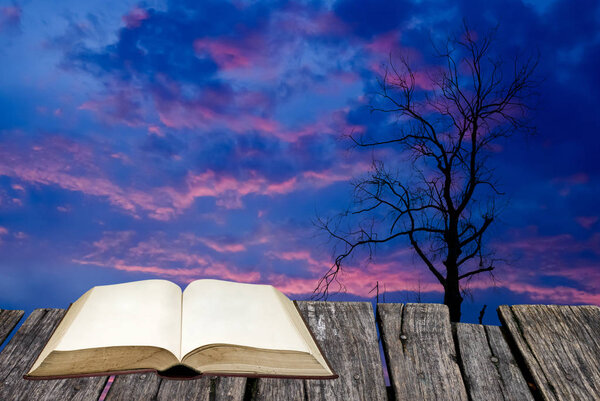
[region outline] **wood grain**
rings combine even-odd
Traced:
[[[307,380],[305,385],[307,400],[386,400],[387,398],[374,316],[371,303],[365,302],[298,302],[299,308],[335,372],[339,375],[339,379],[329,380]]]
[[[299,309],[335,372],[339,375],[339,379],[327,380],[307,380],[259,379],[253,400],[386,400],[387,396],[380,357],[373,311],[370,303],[362,302],[298,302]]]
[[[117,375],[106,397],[106,401],[152,400],[161,401],[181,400],[216,401],[242,401],[244,395],[246,382],[246,378],[220,377],[204,377],[193,380],[174,380],[161,378],[155,373],[141,373],[143,374]]]
[[[256,383],[256,387],[251,397],[252,401],[276,401],[280,400],[299,401],[305,401],[304,381],[299,379],[272,379],[258,379]]]
[[[62,400],[73,400],[82,401],[97,400],[106,382],[106,377],[68,379],[58,380],[29,381],[22,378],[29,369],[45,345],[57,325],[65,313],[63,309],[36,309],[30,315],[3,350],[0,356],[0,400],[6,401],[19,400],[51,401]]]
[[[501,331],[500,327],[459,323],[455,325],[464,380],[468,392],[472,400],[501,401],[534,401],[533,396],[517,364]]]
[[[540,396],[545,400],[600,400],[600,347],[597,328],[600,327],[600,307],[594,306],[525,305],[511,306],[504,306],[498,308],[499,317],[521,355],[538,389]]]
[[[460,371],[450,324],[448,308],[441,304],[379,304],[377,309],[378,320],[392,386],[396,400],[429,400],[468,401],[467,395]]]
[[[162,380],[156,373],[141,373],[137,374],[120,375],[116,376],[105,398],[106,401],[119,401],[142,400],[155,400],[159,390],[160,384]]]
[[[193,380],[176,380],[162,379],[159,392],[156,400],[163,401],[179,400],[218,401],[243,401],[246,379],[244,378],[220,377],[202,377],[204,378]]]
[[[0,309],[0,346],[4,342],[10,333],[24,315],[24,311],[20,310],[10,310]]]

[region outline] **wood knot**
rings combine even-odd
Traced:
[[[360,375],[358,374],[356,374],[352,377],[354,377],[354,380],[359,380],[360,379]]]
[[[490,359],[492,363],[498,363],[499,361],[500,360],[496,357],[494,356],[493,355]]]

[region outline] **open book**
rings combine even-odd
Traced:
[[[268,285],[243,284],[216,280],[198,280],[190,283],[183,292],[179,286],[166,280],[147,280],[129,283],[94,287],[72,304],[25,378],[42,379],[126,373],[154,370],[167,377],[194,377],[202,374],[274,377],[326,378],[337,377],[327,362],[294,303],[273,287]]]

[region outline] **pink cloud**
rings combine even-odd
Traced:
[[[132,215],[137,216],[136,211],[141,204],[132,200],[132,196],[105,178],[85,177],[79,177],[60,171],[54,170],[41,170],[33,166],[29,167],[24,165],[15,166],[0,165],[0,175],[12,176],[31,183],[47,185],[55,185],[67,190],[84,193],[88,195],[96,196],[106,198],[111,204],[131,213]],[[139,197],[146,197],[147,195],[140,193]],[[146,202],[146,206],[152,202]]]
[[[306,123],[297,128],[282,131],[278,136],[278,138],[287,142],[295,142],[303,136],[328,135],[339,137],[340,134],[361,134],[366,131],[366,127],[362,125],[349,124],[347,120],[348,109],[342,109],[326,114],[322,115],[315,121]]]
[[[515,293],[527,295],[531,300],[558,303],[583,303],[600,304],[600,268],[583,262],[568,263],[559,259],[554,266],[545,265],[536,269],[531,267],[530,256],[526,256],[520,263],[527,265],[527,270],[517,266],[501,266],[496,270],[495,280],[491,280],[488,275],[480,275],[468,282],[462,282],[472,290],[484,290],[492,288],[504,288]],[[443,294],[443,288],[423,266],[411,259],[412,251],[406,246],[393,253],[386,253],[379,255],[376,262],[351,264],[344,267],[338,278],[343,285],[342,290],[347,293],[367,298],[373,296],[371,290],[377,281],[381,291],[417,291]],[[311,293],[315,288],[319,279],[331,265],[331,259],[327,257],[316,257],[313,251],[301,248],[291,251],[268,251],[266,255],[270,258],[288,262],[295,262],[305,266],[308,277],[290,277],[284,273],[268,275],[265,279],[289,295],[297,295]],[[560,243],[559,255],[566,249],[573,247],[574,241],[570,236],[555,236],[547,238],[535,239],[528,246],[526,240],[519,240],[509,245],[529,252],[547,254],[549,248],[557,247]],[[574,286],[561,285],[550,287],[534,283],[541,276],[552,276],[561,277],[581,283]],[[600,250],[600,234],[582,243],[574,252],[585,250]],[[547,258],[555,259],[555,255],[551,254]],[[338,290],[334,284],[332,291]]]
[[[186,189],[182,191],[169,188],[163,189],[169,196],[175,209],[187,209],[197,198],[206,197],[214,197],[218,199],[218,204],[226,208],[238,208],[242,207],[241,197],[251,194],[266,195],[270,196],[286,194],[304,188],[313,186],[315,181],[321,179],[320,181],[323,185],[340,180],[341,176],[322,177],[317,174],[308,174],[304,180],[303,175],[276,183],[271,183],[268,179],[253,171],[248,178],[240,179],[224,174],[217,174],[210,169],[205,172],[198,174],[189,174],[186,180]]]
[[[123,153],[117,152],[118,153],[114,153],[110,154],[110,157],[114,159],[120,160],[124,163],[127,164],[131,164],[131,161],[127,155]]]
[[[133,265],[119,260],[115,260],[109,263],[94,261],[82,260],[74,259],[73,262],[83,265],[92,265],[102,267],[111,268],[122,271],[131,272],[144,273],[155,276],[184,280],[197,277],[201,277],[204,273],[205,268],[167,268],[150,265]]]
[[[4,227],[0,226],[0,235],[7,235],[9,233],[8,229],[7,229]]]
[[[370,263],[366,260],[344,266],[338,277],[342,285],[342,292],[363,297],[370,297],[372,289],[378,281],[382,291],[385,284],[385,291],[406,291],[443,292],[441,285],[431,276],[425,273],[421,266],[415,264],[410,261],[411,249],[403,248],[396,252],[386,255],[381,255],[378,261]],[[287,262],[295,262],[294,266],[305,266],[304,270],[309,277],[288,276],[284,273],[271,274],[266,277],[266,282],[271,283],[287,294],[296,295],[312,293],[321,277],[330,267],[332,263],[331,256],[322,254],[316,255],[317,251],[296,246],[300,249],[288,250],[269,250],[265,255],[271,259]],[[331,288],[332,293],[338,290],[335,282]]]
[[[163,101],[159,103],[159,118],[162,124],[170,128],[202,128],[206,129],[210,128],[212,122],[217,119],[217,114],[213,111],[202,105],[198,104],[173,102],[169,103]]]
[[[59,136],[48,136],[40,143],[30,147],[31,151],[25,152],[12,143],[0,143],[0,175],[8,176],[29,184],[55,186],[68,191],[78,192],[105,200],[111,205],[136,218],[141,218],[144,214],[153,219],[165,221],[175,218],[191,207],[198,198],[214,198],[216,205],[227,209],[243,208],[243,198],[249,195],[279,196],[302,190],[312,190],[350,179],[353,176],[368,170],[369,164],[355,161],[351,163],[340,163],[335,169],[321,170],[309,170],[281,181],[275,181],[256,171],[247,171],[244,177],[235,177],[229,174],[207,170],[203,172],[189,172],[181,184],[174,186],[160,186],[143,188],[118,184],[105,174],[99,167],[103,163],[113,163],[113,159],[121,160],[127,164],[133,163],[127,156],[120,153],[103,152],[99,154],[91,147],[87,147],[67,140]],[[17,191],[24,187],[20,184],[14,184]],[[56,209],[63,212],[67,209]]]
[[[362,173],[369,171],[371,165],[367,163],[358,162],[351,166],[344,166],[338,171],[330,169],[319,171],[306,171],[302,173],[302,177],[308,182],[319,188],[326,187],[338,182],[346,182]]]
[[[11,29],[18,29],[20,25],[22,13],[21,7],[14,6],[8,6],[0,7],[0,31],[7,31]]]
[[[203,100],[189,101],[171,100],[169,101],[161,100],[157,102],[158,108],[159,120],[167,127],[177,129],[186,128],[190,129],[194,128],[198,128],[206,130],[215,129],[226,129],[241,134],[255,131],[264,134],[271,136],[280,136],[281,127],[277,121],[268,117],[255,115],[249,110],[241,110],[236,111],[233,117],[229,111],[208,107]]]
[[[136,241],[136,234],[130,231],[105,232],[101,238],[91,244],[92,250],[81,258],[72,261],[82,265],[91,265],[123,271],[173,279],[181,283],[187,283],[196,279],[210,277],[245,282],[255,282],[260,280],[260,273],[253,271],[244,271],[233,266],[216,261],[205,255],[199,255],[194,252],[194,244],[198,242],[215,244],[217,242],[189,234],[183,234],[174,239],[169,239],[160,234],[143,241]],[[225,246],[220,248],[224,253],[228,251]],[[241,251],[234,247],[234,251]]]
[[[148,128],[148,132],[160,137],[164,137],[165,136],[160,127],[155,125],[149,125]]]
[[[202,238],[198,240],[208,247],[220,253],[234,253],[241,252],[246,250],[246,246],[244,244],[231,242],[227,243],[222,243],[226,241],[220,241],[220,242],[206,238]]]
[[[285,261],[303,262],[306,266],[308,272],[315,273],[322,273],[327,270],[331,263],[330,259],[322,260],[318,260],[313,257],[310,251],[306,250],[284,251],[268,250],[265,255],[270,258]]]
[[[594,224],[599,220],[599,216],[579,216],[575,218],[576,222],[581,226],[586,229],[591,229]]]
[[[297,187],[297,179],[298,178],[294,177],[290,179],[279,183],[269,184],[263,193],[272,195],[273,194],[283,194],[293,192]]]
[[[170,220],[190,207],[197,198],[214,197],[218,205],[227,208],[242,208],[242,198],[250,194],[256,194],[273,196],[288,193],[298,189],[297,179],[293,178],[285,182],[272,183],[266,178],[253,171],[248,178],[240,179],[224,174],[218,174],[210,170],[198,174],[190,173],[186,179],[183,188],[165,187],[158,187],[145,190],[133,188],[124,188],[114,183],[106,177],[98,176],[94,166],[86,175],[74,175],[69,162],[62,153],[58,159],[47,149],[42,156],[30,159],[17,156],[13,152],[6,153],[0,164],[0,175],[14,177],[28,183],[57,186],[63,189],[106,199],[110,204],[121,209],[135,217],[140,217],[140,212],[144,211],[152,218],[159,220]],[[82,163],[92,163],[93,157]],[[78,173],[83,174],[85,170],[78,168]],[[73,148],[74,155],[81,149]],[[64,148],[59,151],[64,152]]]
[[[316,12],[297,3],[287,7],[283,12],[275,13],[272,18],[272,24],[275,31],[283,32],[297,36],[312,37],[310,36],[320,37],[324,35],[330,36],[333,35],[347,35],[349,32],[349,27],[332,11]]]
[[[204,274],[231,281],[242,282],[255,283],[259,281],[262,275],[257,271],[243,272],[226,266],[226,265],[218,263],[214,263],[205,269]]]
[[[197,198],[204,197],[215,197],[220,198],[224,202],[223,206],[233,208],[241,206],[241,197],[251,193],[257,193],[265,182],[264,178],[254,177],[239,181],[234,177],[223,174],[217,175],[212,169],[199,174],[189,174],[186,180],[186,190],[180,191],[170,188],[163,189],[170,197],[175,208],[180,209],[188,208]]]
[[[391,31],[384,34],[381,34],[375,37],[369,42],[364,45],[365,49],[369,50],[370,52],[378,54],[381,56],[389,56],[390,52],[395,52],[399,47],[400,40],[400,36],[401,36],[399,31]]]
[[[553,180],[554,182],[570,184],[570,185],[585,184],[589,182],[589,175],[586,173],[578,173],[568,176],[562,177],[558,177]]]
[[[420,275],[417,270],[394,267],[389,264],[374,264],[364,267],[345,267],[339,278],[343,286],[342,292],[367,298],[373,296],[371,291],[378,281],[382,292],[384,284],[386,292],[405,291],[415,291],[443,293],[443,288],[439,283],[428,280],[429,276],[424,280],[420,280]],[[267,281],[275,286],[283,292],[290,295],[296,295],[312,293],[317,285],[319,276],[307,278],[289,277],[283,274],[268,275]],[[337,290],[336,284],[332,284],[331,292]]]
[[[129,13],[123,16],[122,19],[124,23],[127,28],[136,28],[140,26],[144,20],[148,19],[149,17],[147,10],[141,8],[135,7],[137,8],[132,9]]]
[[[589,183],[589,175],[585,173],[579,173],[568,176],[553,178],[552,183],[558,184],[559,190],[559,194],[564,197],[569,195],[573,187]]]
[[[537,257],[547,257],[556,261],[560,261],[562,257],[576,253],[586,251],[600,254],[600,234],[596,233],[585,240],[576,240],[571,233],[561,234],[549,236],[538,235],[536,227],[530,227],[525,230],[520,230],[514,234],[517,238],[511,241],[501,241],[494,245],[500,251],[508,255],[515,250],[524,252],[526,258]]]
[[[504,286],[511,291],[516,293],[527,294],[533,301],[542,302],[550,302],[560,304],[591,304],[600,305],[600,292],[591,292],[570,287],[561,286],[547,287],[517,282],[515,283],[508,283]]]
[[[221,39],[196,39],[193,43],[194,50],[198,54],[208,53],[219,66],[222,69],[242,68],[247,66],[251,63],[250,58],[250,54],[251,50],[245,45],[240,46],[240,43]]]
[[[144,113],[141,102],[141,95],[128,88],[122,86],[117,88],[113,88],[111,92],[87,101],[78,106],[78,110],[90,111],[102,122],[110,125],[123,124],[132,127],[145,126],[145,120]]]

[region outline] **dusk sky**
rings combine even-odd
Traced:
[[[530,117],[538,132],[533,136],[520,133],[496,145],[492,159],[503,196],[503,211],[486,240],[507,262],[496,269],[494,280],[483,274],[470,282],[471,297],[465,300],[462,320],[474,323],[483,304],[489,304],[485,322],[497,323],[495,309],[499,304],[532,303],[600,304],[600,1],[579,0],[538,1],[534,0],[264,1],[84,1],[0,0],[0,307],[5,309],[64,308],[93,286],[153,278],[165,278],[184,286],[195,279],[212,278],[274,285],[293,299],[307,299],[332,262],[332,243],[312,225],[316,215],[331,216],[349,206],[352,188],[348,181],[368,174],[373,153],[352,148],[343,136],[352,133],[393,132],[399,122],[367,109],[388,57],[408,56],[422,76],[436,67],[430,43],[460,31],[464,18],[477,35],[499,24],[494,50],[507,57],[539,52],[540,99]],[[372,300],[375,282],[386,289],[386,302],[442,302],[443,289],[413,254],[408,243],[401,241],[380,249],[370,264],[361,253],[347,265],[341,279],[347,291],[331,300]],[[382,154],[394,158],[393,149]]]

